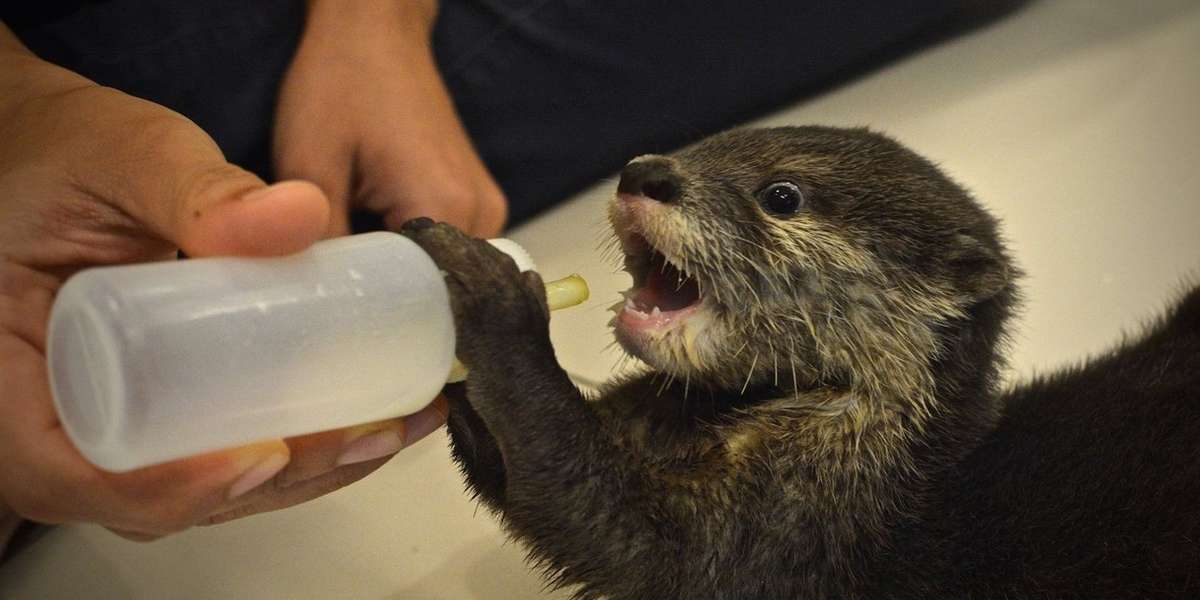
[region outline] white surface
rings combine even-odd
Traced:
[[[1050,0],[1037,2],[993,26],[910,57],[858,81],[765,119],[767,123],[865,124],[884,130],[940,163],[1002,218],[1012,249],[1026,272],[1026,306],[1013,354],[1016,377],[1074,360],[1106,347],[1156,313],[1187,278],[1200,276],[1200,6],[1195,0],[1141,1]],[[307,505],[214,528],[194,530],[147,546],[126,542],[94,527],[71,526],[56,530],[0,572],[0,598],[328,598],[453,599],[564,598],[564,593],[542,593],[540,579],[523,565],[521,548],[504,540],[492,518],[467,500],[440,433],[408,450],[366,481]],[[601,351],[608,343],[606,307],[626,284],[585,240],[602,239],[603,203],[614,187],[611,180],[514,233],[551,279],[578,270],[591,284],[594,298],[583,307],[556,313],[553,336],[565,367],[588,378],[603,379],[618,355]]]

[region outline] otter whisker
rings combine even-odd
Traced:
[[[778,387],[779,380],[778,375],[778,355],[774,352],[774,348],[772,346],[771,351],[774,362],[774,366],[773,371],[774,375],[774,379],[773,383],[775,387]]]
[[[796,370],[795,362],[789,357],[789,363],[791,370],[792,379],[793,385],[793,390],[796,395],[799,396],[799,388],[797,375]]]
[[[741,389],[739,395],[744,395],[747,388],[752,378],[759,355],[756,353],[753,360],[752,360],[750,368],[746,378],[746,380]]]
[[[735,234],[725,234],[732,238],[762,251],[771,262],[773,267],[777,261],[785,263],[790,262],[790,259],[785,255],[761,243],[753,241],[743,236]]]
[[[661,397],[662,393],[673,383],[675,377],[674,374],[669,374],[662,382],[659,386],[656,393],[656,397]]]

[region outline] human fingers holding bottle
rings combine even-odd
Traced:
[[[133,539],[151,539],[199,524],[216,522],[303,502],[360,479],[445,419],[440,403],[404,419],[285,440],[272,440],[125,473],[108,473],[84,461],[63,432],[51,401],[45,362],[46,323],[56,290],[68,275],[87,266],[165,259],[180,249],[192,256],[231,255],[264,256],[287,254],[306,248],[326,233],[330,219],[329,200],[318,187],[300,180],[269,185],[227,162],[209,136],[185,118],[160,106],[105,88],[34,57],[0,24],[0,242],[0,457],[0,503],[26,518],[44,522],[93,522]]]

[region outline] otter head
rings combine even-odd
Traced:
[[[972,335],[996,341],[1012,292],[1012,269],[997,235],[995,222],[970,196],[927,161],[885,136],[864,129],[798,128],[733,130],[669,155],[645,155],[632,160],[623,170],[609,214],[633,284],[612,323],[623,348],[658,370],[697,384],[736,390],[754,384],[801,390],[830,385],[854,387],[873,393],[894,393],[909,398],[932,391],[934,362]],[[995,305],[1000,309],[980,312],[978,307]]]

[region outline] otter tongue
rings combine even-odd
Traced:
[[[694,279],[686,276],[668,262],[656,256],[648,273],[644,284],[637,293],[636,302],[648,312],[656,307],[664,312],[674,311],[688,307],[699,300],[699,287]]]

